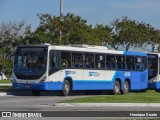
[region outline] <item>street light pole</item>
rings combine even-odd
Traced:
[[[63,0],[60,0],[60,20],[62,20],[63,12]],[[62,36],[61,25],[60,28],[60,39],[59,43],[61,46],[61,41],[62,37],[61,34]]]
[[[60,0],[60,17],[62,17],[63,13],[63,0]]]

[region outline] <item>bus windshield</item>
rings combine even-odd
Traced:
[[[33,79],[38,79],[46,72],[47,60],[47,47],[32,47],[32,48],[30,47],[26,48],[28,47],[23,48],[25,47],[21,47],[17,48],[17,49],[15,53],[14,68],[14,72],[17,78],[20,79],[28,79],[26,80]]]

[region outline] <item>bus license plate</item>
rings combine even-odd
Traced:
[[[30,86],[26,85],[25,88],[30,88]]]

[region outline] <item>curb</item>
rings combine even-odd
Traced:
[[[12,91],[14,92],[0,92],[0,96],[14,96],[16,94],[20,94],[18,93],[22,94],[20,92],[16,92]]]
[[[12,96],[18,93],[16,92],[0,92],[0,96]]]
[[[134,106],[139,107],[160,107],[160,103],[54,103],[54,105],[52,106],[59,107],[136,107]]]
[[[12,84],[0,84],[0,86],[12,86]]]

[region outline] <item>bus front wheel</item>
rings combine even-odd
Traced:
[[[65,80],[64,83],[62,94],[64,96],[68,96],[70,93],[70,82],[67,80]]]
[[[120,82],[119,81],[115,81],[114,86],[113,94],[115,95],[119,95],[120,93]]]

